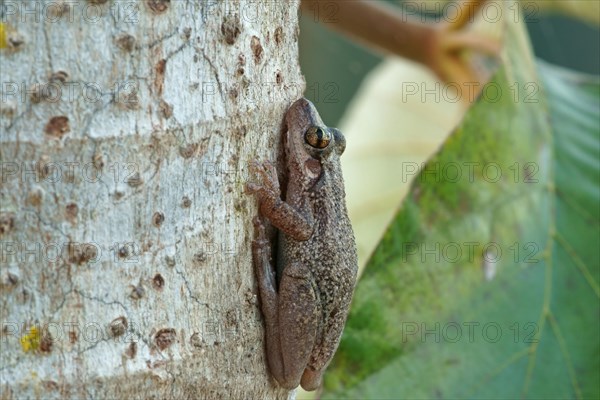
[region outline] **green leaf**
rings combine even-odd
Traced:
[[[540,63],[534,68],[527,65],[528,50],[521,25],[507,30],[507,43],[513,43],[505,55],[504,66],[457,129],[414,180],[409,193],[369,263],[359,284],[340,348],[326,376],[324,398],[599,398],[600,346],[599,302],[600,260],[600,130],[599,126],[600,86],[598,79],[571,73]]]

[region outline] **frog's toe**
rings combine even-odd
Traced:
[[[259,162],[256,160],[251,160],[249,163],[248,167],[248,171],[251,173],[256,173],[256,172],[258,168]]]
[[[269,161],[265,161],[263,164],[264,170],[272,176],[277,176],[276,170],[277,170],[275,165],[274,163]]]
[[[300,384],[304,390],[309,391],[313,391],[320,387],[322,378],[323,371],[315,371],[310,368],[306,368],[303,373]]]
[[[262,238],[266,237],[265,232],[265,226],[263,221],[259,216],[255,216],[253,219],[253,224],[255,228],[258,238]]]
[[[248,182],[245,186],[245,193],[248,194],[253,194],[259,191],[262,187],[262,186],[257,184]]]
[[[266,161],[260,164],[260,169],[256,171],[266,180],[271,180],[274,178],[272,177],[277,177],[276,169],[273,163],[269,162],[270,161]]]

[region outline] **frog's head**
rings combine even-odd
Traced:
[[[343,135],[338,129],[327,127],[321,119],[314,105],[304,97],[293,103],[286,114],[287,135],[285,137],[285,146],[288,165],[293,172],[299,172],[305,177],[316,179],[321,175],[322,169],[332,162],[339,162],[339,156],[344,152],[346,143]]]

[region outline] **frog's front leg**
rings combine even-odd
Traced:
[[[308,204],[303,204],[297,209],[282,200],[276,171],[274,165],[268,162],[262,163],[254,162],[251,168],[261,176],[263,182],[260,184],[249,182],[246,186],[247,192],[255,194],[259,201],[259,205],[260,213],[268,218],[272,224],[282,232],[295,240],[302,241],[309,239],[312,234],[314,223],[312,215],[308,208]]]
[[[318,314],[317,299],[310,271],[300,263],[295,262],[284,268],[279,289],[277,292],[274,270],[270,262],[271,250],[262,221],[255,217],[256,238],[253,242],[253,254],[255,269],[259,287],[262,312],[265,320],[267,356],[270,371],[272,375],[282,387],[289,389],[295,388],[299,385],[315,343],[318,324]]]

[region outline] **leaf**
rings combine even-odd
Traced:
[[[356,235],[360,269],[371,254],[394,215],[398,202],[408,191],[410,182],[426,161],[440,146],[460,121],[483,84],[479,82],[470,82],[457,81],[444,83],[426,67],[411,61],[390,55],[370,73],[345,114],[340,127],[347,138],[347,148],[341,160],[346,179],[347,205]],[[504,24],[480,16],[462,29],[463,33],[480,38],[485,38],[492,43],[501,42]],[[461,60],[473,70],[472,76],[478,76],[481,82],[487,82],[497,67],[496,62],[484,54],[467,50],[461,53]],[[502,3],[499,15],[509,14],[509,5]],[[468,90],[460,91],[466,85]]]
[[[324,398],[600,398],[598,379],[600,352],[599,338],[600,224],[599,111],[600,85],[597,79],[569,73],[541,64],[534,69],[522,25],[516,24],[508,27],[504,65],[478,103],[468,112],[461,125],[415,179],[402,206],[371,259],[355,293],[355,299],[339,350],[326,376]]]
[[[408,191],[410,182],[418,170],[439,147],[459,122],[467,108],[467,103],[455,101],[443,94],[442,85],[433,74],[420,65],[399,58],[389,58],[371,72],[346,113],[340,127],[347,139],[347,148],[341,160],[345,176],[348,209],[356,237],[361,269],[383,235],[386,226],[391,222],[399,201]],[[428,99],[437,101],[423,101],[421,87],[428,91]]]

